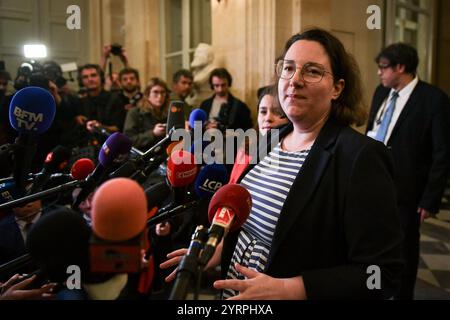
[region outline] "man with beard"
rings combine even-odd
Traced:
[[[229,88],[232,86],[232,78],[229,72],[224,68],[217,68],[212,71],[209,78],[210,87],[214,91],[214,95],[208,99],[202,102],[200,108],[204,110],[209,116],[209,121],[206,128],[218,128],[222,130],[229,129],[241,129],[246,130],[252,127],[252,122],[250,110],[246,104],[232,95]]]

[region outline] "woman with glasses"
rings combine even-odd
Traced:
[[[291,123],[280,130],[280,141],[268,147],[269,154],[256,165],[250,165],[238,181],[249,190],[252,198],[252,207],[249,217],[239,231],[228,234],[207,267],[221,263],[224,280],[215,281],[214,287],[223,290],[223,298],[240,299],[349,299],[389,298],[397,291],[402,267],[400,256],[401,233],[396,208],[392,163],[385,146],[353,130],[350,125],[361,125],[364,120],[360,79],[357,65],[338,39],[325,30],[314,29],[292,36],[286,44],[282,59],[276,64],[280,105]],[[182,251],[169,254],[170,260],[164,263],[163,267],[176,264]]]
[[[124,134],[128,136],[132,142],[133,146],[144,151],[148,149],[161,139],[166,135],[166,125],[168,110],[169,95],[168,94],[169,90],[165,82],[158,78],[152,78],[145,89],[144,94],[145,98],[139,103],[137,108],[131,109],[127,114],[124,126]]]

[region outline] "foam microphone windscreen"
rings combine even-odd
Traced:
[[[26,87],[26,88],[19,90],[13,97],[10,103],[9,114],[10,125],[17,131],[22,134],[30,134],[37,135],[46,132],[51,126],[55,116],[56,110],[56,104],[54,98],[48,91],[38,87]]]
[[[197,174],[197,166],[195,162],[194,156],[189,152],[183,150],[179,150],[172,153],[168,161],[167,166],[167,177],[172,187],[183,187],[189,185],[194,182]]]
[[[136,182],[127,178],[117,178],[108,181],[101,185],[95,193],[93,198],[91,215],[92,217],[92,228],[96,236],[104,240],[113,241],[122,241],[130,239],[140,234],[144,229],[146,225],[147,201],[145,193],[142,187]]]
[[[55,173],[64,169],[64,168],[67,164],[71,156],[71,151],[69,148],[59,145],[58,145],[48,154],[45,160],[44,165],[44,170],[53,173]]]
[[[204,167],[199,173],[196,179],[194,184],[194,188],[196,193],[200,199],[209,199],[224,185],[225,185],[228,179],[228,173],[226,167],[222,164],[209,164]]]
[[[166,129],[168,134],[172,128],[179,129],[181,129],[185,128],[184,102],[182,101],[176,100],[170,102],[169,110],[168,115],[167,121],[167,125]]]
[[[78,213],[64,207],[60,207],[43,215],[34,225],[30,230],[26,243],[26,246],[33,260],[37,265],[49,278],[49,280],[59,282],[65,282],[68,277],[67,268],[72,265],[80,267],[82,276],[88,271],[89,259],[89,246],[90,230],[83,217]]]
[[[201,122],[202,127],[207,120],[208,116],[206,112],[204,110],[200,109],[196,108],[198,109],[194,109],[190,114],[189,119],[189,124],[192,129],[194,129],[196,121],[197,122]]]
[[[124,161],[128,156],[132,147],[132,143],[130,139],[125,135],[119,132],[115,132],[107,139],[100,150],[98,159],[101,165],[105,167],[109,167],[114,163],[120,163]]]
[[[83,158],[78,160],[72,165],[70,173],[74,180],[83,180],[87,178],[87,176],[93,172],[95,168],[95,164],[94,163],[91,159],[85,158]]]
[[[225,207],[231,210],[235,215],[235,219],[230,229],[231,231],[235,230],[241,226],[246,220],[250,212],[252,204],[251,196],[247,189],[240,185],[236,184],[227,184],[218,190],[212,197],[209,205],[208,212],[209,221],[212,222],[217,211],[217,210]]]

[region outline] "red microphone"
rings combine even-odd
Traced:
[[[197,166],[195,163],[195,159],[193,154],[189,152],[182,150],[178,150],[172,153],[168,161],[167,168],[167,176],[168,180],[172,187],[183,187],[192,184],[195,180],[197,173]]]
[[[92,223],[93,235],[90,242],[90,250],[91,268],[92,272],[121,273],[130,273],[139,272],[141,265],[141,251],[143,244],[143,231],[145,230],[147,217],[147,201],[145,193],[141,186],[136,182],[127,178],[118,178],[107,181],[95,192],[92,205]]]
[[[89,174],[93,172],[95,168],[95,166],[94,162],[90,159],[87,158],[83,158],[78,160],[72,165],[70,173],[73,179],[76,180],[85,180]]]
[[[206,265],[212,257],[215,251],[217,246],[228,231],[233,231],[239,228],[247,219],[252,206],[251,194],[243,186],[236,184],[227,184],[218,190],[211,199],[208,210],[209,221],[211,222],[211,226],[208,231],[208,240],[200,257],[199,262],[200,265]]]

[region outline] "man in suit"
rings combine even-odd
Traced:
[[[40,218],[42,214],[42,204],[41,200],[37,200],[20,207],[13,208],[11,213],[9,214],[0,221],[0,265],[13,260],[25,254],[26,250],[25,243],[29,232],[31,228]],[[32,271],[25,268],[20,270],[21,272]],[[4,281],[3,277],[0,281]]]
[[[218,128],[223,130],[228,129],[241,129],[246,130],[252,127],[252,122],[250,110],[246,104],[232,95],[229,90],[232,84],[232,78],[229,72],[224,68],[217,68],[212,71],[209,78],[209,82],[212,90],[214,90],[214,95],[202,102],[200,108],[204,110],[208,115],[210,121],[206,128]]]
[[[420,80],[417,75],[418,57],[416,49],[403,43],[396,43],[387,47],[380,52],[376,58],[381,85],[376,89],[373,97],[367,130],[367,135],[386,144],[392,155],[395,165],[395,178],[398,207],[404,235],[402,252],[405,263],[405,267],[400,290],[395,299],[413,299],[419,258],[420,223],[431,215],[438,213],[442,196],[446,185],[450,159],[450,139],[449,124],[450,104],[448,96],[441,90]]]

